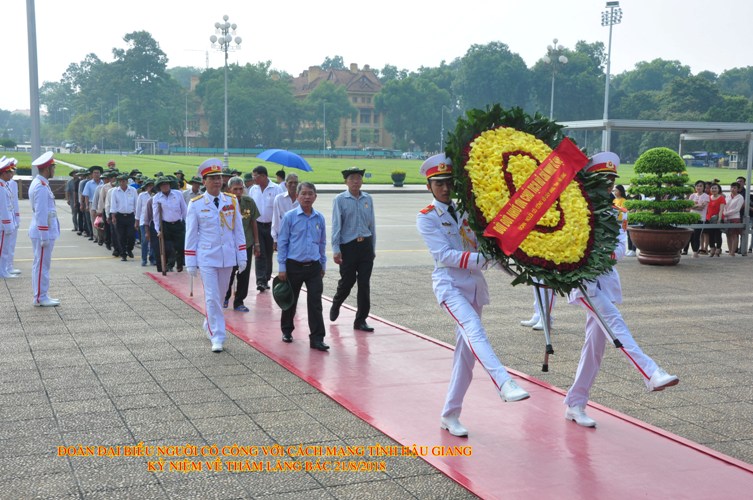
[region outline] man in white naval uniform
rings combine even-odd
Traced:
[[[678,377],[668,374],[639,348],[615,304],[622,303],[621,282],[615,267],[593,281],[585,283],[588,298],[622,345],[622,349],[629,360],[640,372],[649,391],[659,391],[679,383]],[[585,427],[595,427],[597,423],[584,412],[588,402],[590,390],[598,374],[608,338],[590,304],[585,299],[581,291],[576,289],[569,294],[569,303],[581,305],[586,311],[585,340],[574,381],[567,393],[565,400],[567,406],[565,418]],[[608,192],[612,190],[620,158],[612,152],[602,152],[593,156],[587,167],[589,172],[604,172],[611,175],[611,181]],[[627,247],[627,234],[621,226],[618,244],[613,255],[614,260],[619,260],[625,255]]]
[[[15,224],[15,231],[11,234],[6,236],[5,246],[4,252],[7,252],[6,257],[6,274],[13,275],[21,275],[21,270],[14,267],[14,258],[16,243],[20,226],[20,216],[18,192],[18,184],[13,178],[17,162],[17,158],[8,158],[8,164],[10,168],[9,178],[6,183],[11,195],[11,199],[13,206],[13,220]],[[0,274],[3,272],[0,269]]]
[[[247,265],[246,244],[241,213],[238,202],[233,195],[221,193],[222,179],[222,160],[212,158],[202,163],[199,168],[199,174],[206,188],[206,192],[193,198],[189,204],[187,212],[185,244],[185,254],[187,270],[194,277],[200,269],[204,289],[206,316],[203,326],[205,332],[211,343],[211,351],[222,352],[226,335],[224,315],[222,306],[225,293],[228,288],[231,273],[234,266],[238,265],[238,272],[242,273]]]
[[[452,201],[452,167],[450,159],[441,154],[430,157],[422,165],[420,171],[427,179],[427,187],[434,196],[434,201],[417,215],[417,227],[435,261],[435,267],[432,275],[434,292],[440,305],[456,322],[456,344],[451,377],[447,395],[441,417],[441,428],[456,436],[468,436],[468,431],[459,421],[464,396],[472,380],[474,363],[477,359],[490,376],[500,397],[506,401],[518,401],[528,398],[529,394],[515,383],[494,352],[480,318],[483,305],[489,304],[488,288],[481,270],[487,267],[487,259],[475,251],[476,243],[475,234],[469,229],[466,217],[459,219]]]
[[[29,229],[29,236],[32,242],[33,252],[32,276],[33,306],[50,307],[59,305],[61,301],[48,297],[50,263],[55,241],[60,235],[59,224],[57,216],[54,196],[47,180],[54,176],[55,164],[52,152],[46,152],[31,163],[38,169],[39,175],[34,178],[29,188],[29,196],[32,208],[32,218]]]
[[[11,267],[11,245],[15,245],[15,238],[17,231],[14,214],[15,210],[12,198],[12,193],[8,183],[14,172],[14,166],[9,159],[4,159],[0,164],[0,278],[16,278],[18,275],[10,273]]]

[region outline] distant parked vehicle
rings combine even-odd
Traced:
[[[404,152],[401,154],[401,158],[404,159],[417,159],[417,155],[414,153],[408,152]]]

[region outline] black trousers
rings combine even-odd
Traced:
[[[370,311],[370,278],[373,270],[374,254],[372,240],[369,236],[361,241],[354,240],[340,246],[343,261],[340,265],[340,274],[341,278],[338,282],[336,293],[333,299],[334,304],[341,304],[347,299],[354,285],[358,283],[357,300],[357,308],[355,324],[362,324],[367,318]]]
[[[161,225],[164,237],[166,257],[168,269],[172,268],[176,265],[182,269],[185,263],[184,256],[185,222],[181,220],[182,221],[170,222],[163,221]]]
[[[121,257],[126,257],[128,252],[132,253],[134,246],[134,239],[133,228],[135,220],[134,213],[126,214],[117,213],[115,214],[116,222],[116,230],[118,235],[117,240],[117,249]]]
[[[85,222],[84,211],[81,210],[81,208],[80,204],[76,204],[77,225],[78,231],[79,232],[86,232],[86,227]]]
[[[320,262],[301,263],[291,260],[286,260],[287,278],[293,290],[294,296],[294,302],[292,307],[281,314],[281,329],[283,333],[292,333],[294,329],[294,319],[301,287],[305,282],[307,289],[307,308],[310,343],[323,341],[325,334],[325,328],[322,310],[323,281],[321,273],[322,269]]]
[[[256,282],[257,286],[262,285],[267,285],[271,278],[273,267],[273,240],[271,234],[271,223],[262,223],[257,221],[258,233],[261,255],[256,261],[255,272],[256,270]]]
[[[157,272],[160,273],[162,272],[160,248],[158,234],[155,228],[153,220],[149,225],[148,231],[149,231],[150,244],[154,258],[156,262]]]
[[[224,300],[229,301],[232,291],[233,283],[236,276],[237,275],[238,282],[233,303],[233,308],[235,308],[244,305],[244,301],[248,294],[248,289],[251,269],[251,265],[253,254],[253,248],[247,250],[247,266],[243,273],[237,273],[238,267],[234,265],[230,278],[228,289]]]

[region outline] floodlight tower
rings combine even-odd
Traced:
[[[223,165],[227,168],[229,164],[228,143],[228,105],[227,101],[228,91],[228,52],[238,50],[242,41],[241,37],[237,37],[233,38],[236,32],[237,24],[228,22],[229,16],[224,14],[222,22],[216,22],[214,26],[216,34],[210,36],[211,47],[224,53],[224,152]],[[233,41],[236,44],[232,45]]]
[[[622,17],[622,11],[619,5],[619,1],[606,1],[606,8],[610,10],[602,11],[601,26],[609,26],[609,35],[606,72],[604,108],[603,118],[604,122],[604,127],[602,138],[602,151],[608,151],[610,148],[610,142],[611,130],[607,123],[608,119],[609,92],[610,82],[611,51],[612,39],[612,29],[613,25],[620,24]]]

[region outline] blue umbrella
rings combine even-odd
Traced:
[[[302,170],[308,172],[314,171],[305,159],[294,153],[286,150],[276,149],[268,149],[257,155],[256,157],[263,160],[279,164],[285,166]]]

